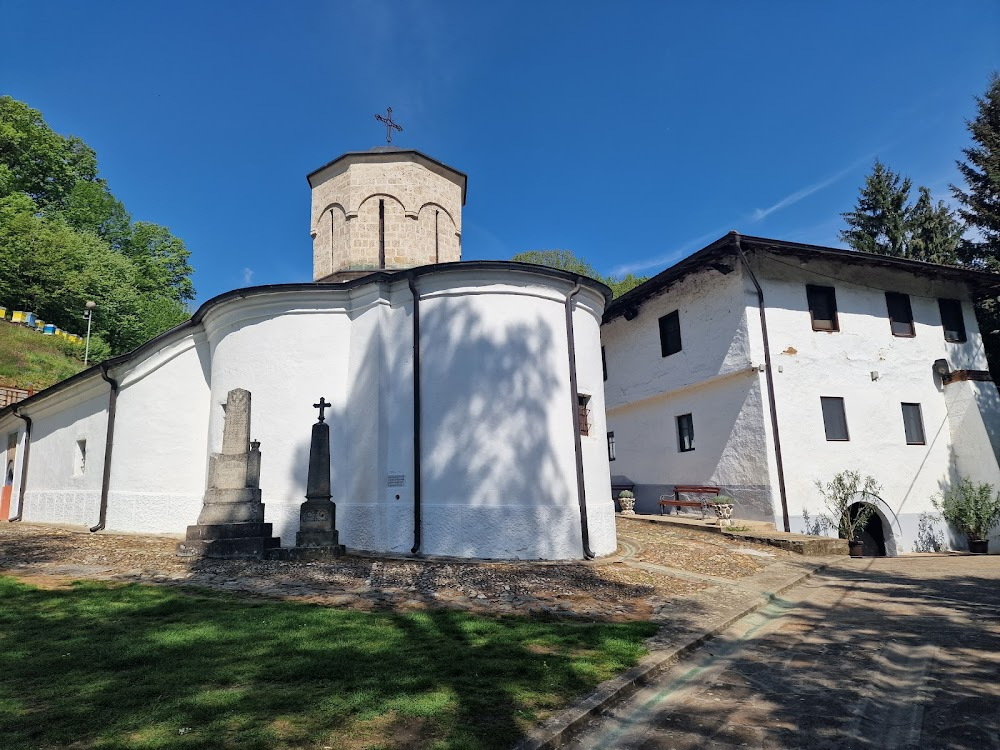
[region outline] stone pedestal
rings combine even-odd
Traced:
[[[177,554],[181,556],[203,556],[217,558],[260,558],[281,544],[279,539],[272,536],[272,524],[264,522],[264,511],[259,484],[261,455],[258,442],[250,443],[250,392],[235,388],[227,394],[222,453],[211,455],[209,461],[209,481],[198,523],[188,527],[185,541],[178,543]]]
[[[296,535],[296,547],[271,550],[269,556],[273,559],[298,560],[312,560],[338,557],[345,554],[345,546],[339,543],[339,533],[336,528],[336,508],[331,498],[329,428],[323,420],[321,409],[320,421],[313,425],[310,452],[306,500],[300,507],[300,528]]]

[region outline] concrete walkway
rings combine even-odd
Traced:
[[[1000,748],[1000,564],[995,557],[910,557],[838,561],[728,628],[687,659],[662,672],[656,680],[618,704],[610,705],[568,747],[584,750],[607,748],[626,750],[669,748]]]

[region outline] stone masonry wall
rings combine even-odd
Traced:
[[[385,220],[385,265],[389,270],[461,259],[461,187],[401,153],[399,160],[377,163],[352,163],[314,187],[312,198],[312,234],[314,242],[314,280],[342,270],[379,268],[379,202],[384,202]]]

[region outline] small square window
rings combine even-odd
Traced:
[[[827,441],[848,441],[849,437],[844,404],[844,399],[840,397],[821,397],[821,403]]]
[[[579,425],[580,434],[585,436],[589,435],[589,425],[590,412],[589,408],[590,396],[583,394],[578,394],[578,401]]]
[[[659,319],[659,331],[661,347],[661,356],[665,357],[678,352],[682,350],[681,334],[679,323],[679,311],[674,311],[660,318]]]
[[[911,337],[915,336],[913,317],[909,295],[898,293],[886,292],[886,301],[892,335],[899,337]]]
[[[901,403],[902,409],[904,428],[907,445],[925,445],[925,436],[922,418],[921,407],[919,403]]]
[[[613,431],[607,433],[608,451],[609,461],[613,461],[616,460],[616,455],[615,434]]]
[[[808,303],[812,321],[812,329],[818,331],[839,331],[839,324],[835,292],[833,287],[806,285]]]
[[[695,449],[694,445],[693,422],[692,414],[681,415],[676,418],[678,435],[679,451],[684,452],[692,451]]]
[[[939,299],[939,305],[944,333],[945,340],[954,343],[965,342],[967,338],[962,310],[961,301],[950,299]]]

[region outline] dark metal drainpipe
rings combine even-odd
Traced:
[[[119,383],[108,375],[108,368],[102,364],[100,373],[102,378],[110,385],[109,407],[107,423],[105,452],[98,524],[90,528],[90,532],[96,532],[105,528],[110,485],[111,467],[116,409],[119,387]]]
[[[580,425],[579,398],[577,375],[574,331],[572,315],[572,298],[579,293],[582,288],[582,284],[578,282],[565,299],[566,331],[567,335],[570,381],[575,448],[578,498],[580,511],[582,542],[584,553],[586,559],[593,559],[595,555],[589,545],[589,529],[586,502],[586,496]]]
[[[741,246],[739,233],[733,232],[731,236],[736,249],[757,291],[759,308],[762,330],[765,364],[765,376],[769,400],[771,421],[774,438],[775,453],[778,477],[779,493],[782,509],[782,519],[785,532],[790,532],[790,526],[782,456],[771,361],[763,291]]]
[[[26,415],[20,414],[16,405],[13,409],[13,413],[15,417],[19,418],[25,422],[25,428],[24,449],[23,453],[18,496],[18,511],[17,515],[9,520],[11,522],[21,521],[23,514],[29,456],[30,451],[32,422],[31,418]]]
[[[413,380],[414,402],[413,420],[414,440],[414,466],[413,470],[414,494],[414,543],[410,553],[415,554],[419,552],[421,544],[421,406],[419,326],[419,296],[417,291],[413,274],[408,272],[407,277],[408,286],[412,296],[413,312],[413,324],[412,328],[413,346]]]

